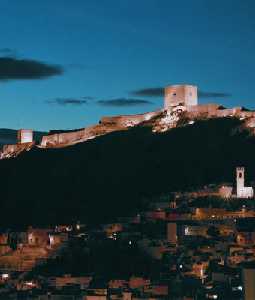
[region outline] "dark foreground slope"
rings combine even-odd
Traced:
[[[28,224],[38,225],[51,223],[68,222],[73,219],[79,219],[85,222],[105,221],[113,216],[124,216],[142,207],[144,198],[174,191],[198,187],[206,184],[233,180],[234,168],[239,165],[247,166],[247,174],[251,179],[255,178],[255,138],[250,136],[246,131],[239,131],[240,121],[235,119],[215,119],[208,121],[200,121],[191,126],[175,129],[165,133],[153,134],[149,127],[139,127],[123,132],[116,132],[69,148],[43,150],[35,149],[21,155],[14,159],[0,161],[1,199],[0,197],[1,225]]]

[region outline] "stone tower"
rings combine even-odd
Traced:
[[[33,141],[33,131],[30,129],[20,129],[19,131],[18,129],[17,137],[17,141],[19,144],[28,143],[32,143]]]
[[[244,189],[244,176],[245,168],[243,167],[237,167],[236,170],[236,183],[237,193],[237,197],[242,197],[242,196]]]
[[[165,90],[164,109],[168,109],[172,107],[180,105],[187,106],[194,106],[198,104],[197,86],[189,85],[174,85],[170,86],[166,86]]]

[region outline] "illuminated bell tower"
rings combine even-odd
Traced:
[[[244,189],[244,176],[245,168],[243,167],[237,167],[236,170],[236,183],[237,193],[237,197],[241,197],[243,189]]]

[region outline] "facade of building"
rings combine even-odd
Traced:
[[[198,105],[197,87],[192,85],[175,85],[171,86],[167,86],[165,89],[164,109],[169,109],[173,107],[181,105],[182,106],[194,106]]]
[[[30,129],[20,129],[19,131],[18,129],[17,137],[17,141],[19,144],[28,143],[32,143],[33,141],[33,131]]]
[[[236,170],[236,178],[237,198],[252,198],[254,194],[253,188],[251,187],[245,187],[245,168],[243,167],[237,167]]]

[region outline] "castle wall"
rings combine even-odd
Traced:
[[[160,115],[162,112],[160,109],[159,111],[151,112],[143,114],[129,115],[125,115],[109,117],[104,117],[100,120],[100,124],[82,129],[77,131],[68,132],[52,134],[43,137],[41,142],[40,147],[62,147],[75,144],[81,142],[91,139],[95,138],[97,136],[103,135],[114,131],[121,130],[125,130],[128,128],[142,123]],[[242,108],[237,107],[232,109],[221,109],[219,105],[211,103],[213,104],[194,105],[192,106],[186,106],[186,110],[188,114],[188,117],[192,119],[206,117],[216,117],[237,116],[241,118],[245,118],[249,117],[254,116],[254,127],[255,125],[255,112],[242,111]]]
[[[126,115],[109,117],[105,117],[101,118],[100,123],[100,124],[109,125],[109,124],[118,126],[131,127],[138,124],[149,120],[154,117],[158,116],[161,111],[157,111],[155,112],[150,112],[142,114],[130,115]]]
[[[232,108],[230,109],[226,109],[218,110],[217,115],[218,117],[222,117],[233,116],[239,113],[241,111],[237,108]]]
[[[111,132],[116,130],[116,127],[111,126],[105,127],[107,126],[96,125],[81,130],[79,131],[62,133],[45,136],[43,136],[40,146],[43,147],[60,147],[74,144],[85,141],[89,139],[93,139],[97,136]]]
[[[68,144],[77,141],[77,142],[82,139],[85,138],[86,134],[86,129],[79,131],[62,133],[45,136],[44,135],[41,142],[41,146],[44,147],[58,145]]]
[[[8,153],[12,153],[16,151],[17,149],[17,145],[16,144],[10,145],[11,144],[7,145],[4,145],[3,148],[3,152]]]
[[[245,123],[247,127],[251,128],[255,128],[255,117],[251,116],[253,117],[251,117],[248,119],[247,119]]]
[[[78,131],[62,133],[43,136],[40,146],[43,147],[60,147],[74,144],[80,142],[86,141],[86,140],[95,138],[95,137],[115,131],[119,130],[123,130],[141,123],[141,122],[149,120],[160,113],[160,111],[153,112],[137,115],[133,115],[110,117],[103,117],[100,122],[100,124],[94,126],[88,127]]]
[[[220,106],[217,104],[204,104],[202,105],[188,106],[186,109],[190,116],[193,116],[194,118],[200,115],[205,115],[209,117],[216,117],[219,110],[218,110]]]
[[[35,143],[22,143],[22,144],[4,145],[1,152],[0,153],[0,159],[12,157],[14,157],[21,153],[23,151],[27,150],[27,151],[31,149],[34,144]]]
[[[187,111],[190,118],[207,117],[207,118],[216,117],[238,117],[241,119],[247,119],[246,124],[250,127],[255,127],[255,112],[253,111],[246,111],[242,110],[242,107],[228,108],[230,109],[224,108],[223,109],[217,104],[201,104],[203,105],[190,106],[186,107],[186,111]]]

